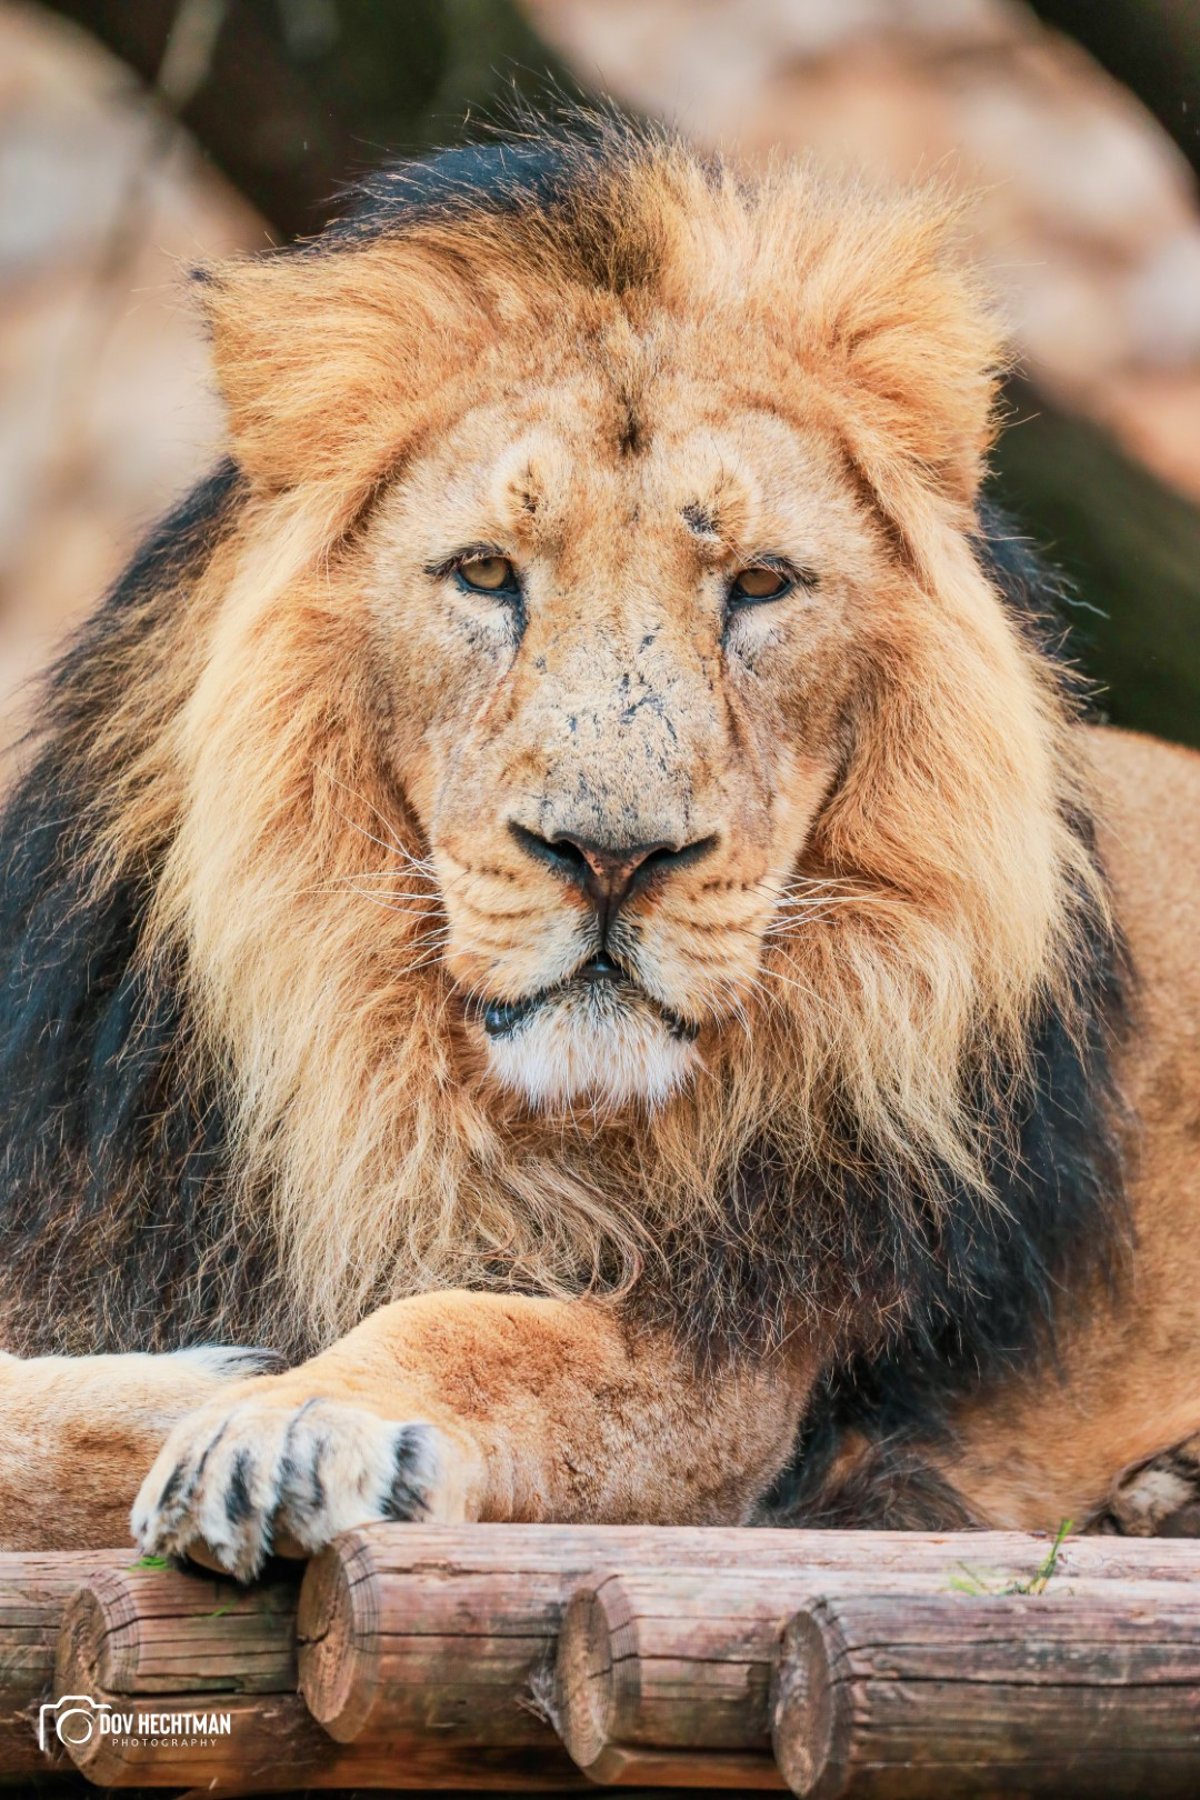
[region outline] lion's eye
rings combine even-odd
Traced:
[[[471,558],[458,563],[456,572],[462,583],[469,589],[490,593],[517,592],[519,586],[514,565],[507,559],[496,554]]]
[[[791,577],[776,567],[766,564],[755,564],[742,569],[734,577],[729,590],[730,599],[735,602],[751,603],[775,600],[783,597],[794,586]]]

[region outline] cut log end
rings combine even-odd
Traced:
[[[556,1677],[556,1699],[559,1731],[575,1764],[586,1773],[604,1779],[600,1772],[614,1734],[614,1671],[611,1631],[599,1593],[586,1589],[576,1593],[567,1607],[560,1632]]]
[[[801,1800],[834,1800],[844,1789],[843,1773],[849,1727],[841,1701],[844,1690],[831,1679],[835,1655],[827,1638],[837,1629],[819,1604],[795,1617],[785,1631],[771,1702],[776,1757],[780,1772],[793,1794]]]
[[[121,1621],[121,1576],[100,1574],[71,1597],[64,1609],[55,1656],[53,1689],[56,1695],[82,1694],[94,1697],[104,1695],[109,1689],[106,1649]],[[70,1758],[80,1773],[104,1778],[108,1773],[107,1741],[89,1727],[79,1735],[64,1738]]]
[[[299,1688],[313,1717],[338,1741],[352,1742],[364,1728],[371,1692],[365,1666],[370,1657],[363,1644],[364,1621],[371,1610],[371,1572],[360,1570],[358,1559],[329,1548],[310,1562],[301,1591],[297,1622]]]
[[[769,1750],[767,1707],[770,1665],[784,1606],[779,1579],[769,1584],[748,1576],[730,1586],[722,1574],[659,1570],[633,1573],[597,1572],[575,1590],[560,1625],[556,1674],[557,1726],[574,1763],[592,1781],[623,1786],[730,1788],[746,1793],[782,1785]]]
[[[1200,1792],[1200,1638],[1200,1609],[1185,1583],[1146,1586],[1079,1583],[1058,1593],[833,1593],[806,1605],[784,1632],[771,1721],[777,1764],[794,1793],[806,1800],[912,1793],[912,1772],[918,1767],[940,1800],[1004,1791],[1051,1800],[1066,1791],[1104,1794],[1114,1800],[1158,1800]]]
[[[56,1695],[84,1694],[92,1696],[103,1694],[109,1685],[105,1679],[105,1647],[117,1622],[113,1603],[114,1591],[119,1592],[119,1576],[111,1582],[102,1574],[93,1578],[91,1584],[74,1594],[64,1609],[54,1662],[54,1691]],[[90,1734],[69,1746],[71,1758],[80,1772],[87,1773],[103,1747],[100,1736]]]

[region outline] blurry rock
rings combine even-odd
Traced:
[[[20,713],[19,692],[68,623],[85,612],[122,565],[140,532],[211,462],[222,422],[210,385],[206,346],[187,294],[186,267],[209,257],[265,243],[264,227],[229,188],[204,167],[182,134],[167,131],[127,73],[84,38],[32,8],[0,5],[0,721],[3,746],[10,742]]]
[[[1139,361],[1156,368],[1176,370],[1194,368],[1200,359],[1200,223],[1164,239],[1130,274],[1126,303],[1134,324]]]

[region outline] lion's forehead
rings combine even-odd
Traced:
[[[394,501],[398,518],[446,539],[446,548],[490,536],[508,548],[553,554],[568,564],[597,555],[620,562],[655,552],[675,564],[716,534],[723,545],[749,553],[792,547],[797,536],[828,540],[853,528],[859,511],[836,441],[814,414],[691,372],[667,371],[635,396],[618,388],[611,372],[584,367],[550,381],[533,378],[494,394],[484,393],[401,471]]]
[[[830,479],[840,463],[838,444],[818,391],[796,373],[784,384],[759,362],[753,345],[743,341],[733,361],[724,336],[666,347],[651,333],[640,339],[638,355],[611,356],[591,339],[576,340],[567,354],[555,346],[501,346],[480,368],[451,415],[436,417],[406,471],[442,492],[447,504],[487,504],[518,519],[530,494],[526,476],[533,472],[544,504],[589,501],[647,515],[656,508],[668,513],[712,496],[713,489],[737,480],[764,506],[783,508],[797,492],[797,476]]]

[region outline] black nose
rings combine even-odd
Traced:
[[[508,828],[515,840],[526,853],[585,891],[606,924],[634,891],[706,856],[717,845],[715,834],[681,846],[665,840],[619,845],[562,832],[548,839],[513,821]]]

